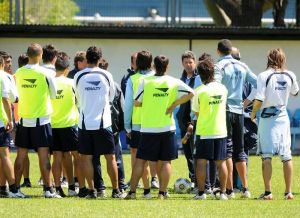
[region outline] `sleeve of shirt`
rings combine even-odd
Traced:
[[[11,84],[10,89],[9,96],[10,100],[12,103],[16,103],[18,100],[18,94],[15,81],[13,77],[12,76],[7,78],[9,79],[7,80],[10,80],[10,86]]]
[[[253,88],[252,88],[251,92],[247,98],[249,101],[253,101],[256,95],[257,91],[257,89]]]
[[[77,77],[75,74],[73,81],[73,91],[75,95],[76,102],[76,106],[79,108],[80,107],[79,102],[79,95],[77,85],[76,83]]]
[[[192,111],[195,112],[199,112],[200,107],[199,102],[199,98],[198,93],[196,93],[192,100]]]
[[[51,99],[55,99],[55,97],[56,99],[57,89],[54,77],[50,75],[46,75],[46,78],[48,85],[50,96]]]
[[[266,88],[265,84],[266,84],[264,77],[263,78],[262,74],[260,74],[257,79],[257,91],[255,99],[256,99],[260,101],[264,101],[266,96],[265,97]]]
[[[202,82],[201,79],[199,75],[198,74],[195,78],[194,87],[193,88],[194,90],[200,86],[201,84],[202,86]]]
[[[245,67],[247,68],[246,81],[249,82],[256,90],[257,86],[257,76],[250,70],[248,66]]]
[[[109,100],[111,103],[114,99],[115,95],[115,87],[113,78],[111,74],[110,73],[108,77],[109,79],[109,86],[110,84],[109,91]]]
[[[222,82],[223,74],[223,70],[216,64],[214,68],[214,77],[216,81],[221,83]]]
[[[11,87],[9,85],[10,83],[7,78],[3,77],[1,81],[2,88],[1,92],[2,90],[2,97],[7,98],[11,97],[10,96],[10,91]]]
[[[193,92],[195,91],[182,81],[178,79],[177,82],[178,82],[177,89],[177,99],[183,96],[184,95],[191,93],[195,93]]]
[[[290,93],[293,95],[297,95],[297,94],[299,91],[299,86],[295,75],[293,79],[294,79],[294,81],[292,85]]]
[[[127,132],[131,132],[131,124],[133,108],[133,86],[131,78],[129,78],[126,85],[125,99],[124,112],[124,126]]]
[[[137,102],[142,102],[143,100],[144,86],[144,80],[141,80],[141,82],[139,84],[135,98],[135,100],[139,101]]]

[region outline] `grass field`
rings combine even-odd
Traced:
[[[44,199],[42,196],[42,188],[36,184],[40,176],[36,154],[30,154],[31,166],[31,180],[34,186],[33,188],[23,188],[22,191],[26,194],[34,196],[29,199],[0,199],[0,218],[9,217],[300,217],[300,157],[294,157],[294,169],[293,190],[296,198],[292,201],[287,201],[283,200],[284,185],[282,167],[280,160],[276,157],[273,161],[273,201],[261,201],[253,199],[264,191],[261,173],[261,161],[259,157],[251,157],[249,168],[249,180],[250,188],[253,198],[249,200],[241,200],[238,193],[235,200],[225,201],[212,200],[200,201],[191,200],[193,195],[189,194],[185,194],[181,195],[173,193],[172,188],[175,180],[180,177],[188,177],[187,169],[184,156],[180,155],[179,159],[173,162],[173,173],[169,187],[170,189],[171,198],[167,200],[156,200],[157,191],[153,191],[153,200],[123,200],[107,198],[108,199],[90,200],[76,198],[54,199]],[[127,180],[130,175],[130,155],[124,155]],[[110,183],[105,172],[105,184],[110,187]],[[142,189],[138,191],[138,198],[142,192]],[[112,191],[107,190],[108,197]],[[16,155],[12,154],[13,161]],[[105,163],[104,158],[101,163]]]

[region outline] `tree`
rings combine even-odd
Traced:
[[[25,14],[26,24],[50,24],[54,25],[65,24],[78,24],[73,18],[80,10],[78,6],[74,1],[70,0],[51,0],[53,1],[45,0],[25,0]],[[0,0],[0,23],[9,23],[9,0]],[[13,18],[15,12],[14,7],[15,9],[15,4],[13,3]],[[21,5],[21,14],[23,7]]]

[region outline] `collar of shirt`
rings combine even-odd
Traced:
[[[230,54],[228,55],[227,55],[220,57],[218,61],[220,61],[224,59],[233,59],[233,58]]]

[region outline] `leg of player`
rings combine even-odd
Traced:
[[[113,191],[112,192],[112,197],[115,198],[119,198],[119,194],[118,179],[118,172],[117,165],[116,161],[115,156],[114,154],[107,154],[105,155],[104,155],[106,160],[107,168],[107,172],[110,178],[112,186]]]
[[[75,188],[73,165],[71,152],[64,152],[63,155],[63,162],[67,178],[68,182],[68,192],[73,194],[72,196],[76,195]]]
[[[272,159],[270,158],[265,158],[264,160],[263,158],[262,168],[264,183],[265,187],[265,191],[267,192],[271,192],[271,185],[272,169]]]
[[[149,161],[148,161],[150,169],[151,179],[151,188],[158,189],[159,187],[158,179],[157,178],[156,163],[157,162]]]
[[[62,166],[63,152],[59,151],[53,151],[53,159],[52,168],[52,172],[54,179],[55,186],[56,188],[56,192],[62,197],[66,197],[63,191],[62,192],[61,183],[61,179],[60,181],[62,170]]]
[[[226,185],[226,187],[228,190],[232,190],[233,188],[233,163],[232,158],[228,158],[226,161],[226,163],[228,174]]]
[[[197,159],[196,168],[196,175],[198,187],[199,192],[195,195],[194,199],[199,200],[197,199],[204,200],[206,199],[206,195],[204,191],[205,189],[206,170],[207,160],[205,159]]]
[[[30,167],[30,163],[28,155],[27,155],[24,162],[24,168],[23,175],[24,181],[22,185],[20,186],[23,187],[31,187],[31,184],[29,176]]]
[[[75,173],[74,173],[76,176],[78,180],[79,186],[79,188],[81,188],[85,187],[85,180],[82,172],[83,172],[81,168],[80,161],[79,153],[77,151],[73,151],[71,152],[74,158],[74,169]]]
[[[89,195],[95,193],[94,197],[96,197],[96,195],[94,185],[94,180],[93,182],[94,177],[94,173],[92,161],[93,155],[87,155],[81,154],[81,160],[82,168],[84,176],[87,181],[89,189]],[[92,197],[91,195],[90,197]]]
[[[294,198],[293,197],[291,187],[292,181],[293,167],[292,160],[288,160],[283,162],[283,168],[285,183],[286,188],[285,189],[285,199],[289,200]]]
[[[159,172],[158,170],[159,178],[160,176],[160,181],[159,194],[159,198],[163,199],[166,198],[167,194],[167,189],[171,175],[172,169],[171,165],[171,161],[161,161],[161,167]]]
[[[144,192],[143,197],[146,198],[151,198],[150,190],[150,186],[149,182],[150,178],[149,179],[150,172],[149,161],[145,164],[144,169],[144,171],[142,177],[143,184],[144,188]]]
[[[27,155],[28,157],[28,149],[19,147],[17,151],[17,154],[14,165],[15,179],[16,186],[19,188],[20,186],[20,182],[24,168],[24,162]]]
[[[52,183],[51,182],[51,166],[49,158],[49,148],[47,147],[39,147],[38,150],[39,164],[43,181],[44,182],[45,192],[49,191],[51,192]]]
[[[228,181],[228,173],[226,165],[226,161],[222,160],[220,160],[216,161],[216,163],[218,168],[220,183],[220,190],[221,192],[220,199],[223,197],[221,196],[222,194],[224,199],[225,198],[226,186],[226,181]]]

